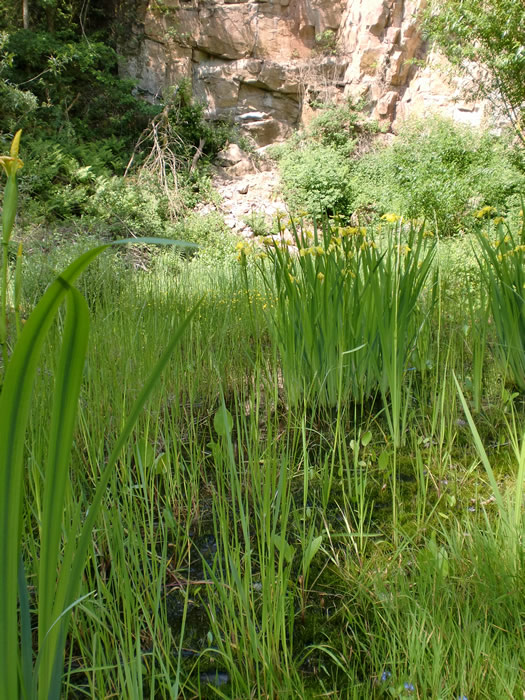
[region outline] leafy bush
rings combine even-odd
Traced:
[[[193,99],[191,89],[191,83],[187,80],[182,80],[175,89],[174,94],[165,101],[170,104],[169,113],[169,119],[176,135],[176,140],[172,145],[173,152],[183,160],[189,167],[198,148],[202,151],[202,157],[208,160],[212,159],[224,146],[233,133],[233,125],[225,121],[210,121],[205,117],[206,105]]]
[[[518,164],[507,139],[486,132],[455,124],[449,120],[436,117],[407,124],[392,145],[380,149],[363,157],[356,168],[353,186],[356,194],[355,205],[359,207],[371,207],[381,214],[391,210],[408,217],[423,217],[442,235],[449,235],[465,230],[472,218],[466,216],[485,203],[502,210],[510,206],[525,183],[525,175]]]
[[[296,212],[302,210],[313,216],[337,213],[343,215],[350,213],[353,199],[350,183],[353,160],[362,152],[368,150],[372,136],[377,130],[377,124],[364,117],[361,111],[362,105],[348,102],[344,105],[321,105],[318,113],[313,119],[306,130],[295,134],[288,143],[272,149],[271,155],[279,161],[285,197],[290,208]]]
[[[332,29],[327,29],[320,34],[316,35],[315,40],[314,53],[323,56],[337,55],[337,47],[336,34]]]
[[[6,77],[12,65],[13,59],[13,55],[7,51],[7,45],[10,36],[5,32],[0,32],[0,102],[2,105],[2,114],[0,118],[0,125],[9,132],[16,132],[16,123],[22,116],[30,113],[38,106],[38,101],[35,95],[27,90],[22,90],[11,83]]]
[[[20,190],[27,200],[26,210],[31,216],[44,217],[47,221],[86,215],[110,224],[112,237],[135,235],[165,235],[164,228],[173,217],[169,204],[170,195],[176,198],[180,210],[193,207],[199,201],[210,196],[210,180],[207,167],[210,159],[223,144],[229,132],[226,126],[213,126],[204,118],[204,105],[193,103],[184,83],[167,115],[173,124],[168,145],[176,160],[177,173],[169,173],[165,179],[153,177],[153,168],[140,169],[140,184],[137,177],[121,181],[117,176],[124,172],[131,152],[129,139],[111,134],[106,136],[97,129],[95,133],[96,141],[84,137],[83,129],[65,129],[54,135],[50,134],[47,122],[30,132],[24,144],[24,169],[20,177]],[[158,151],[147,133],[135,156],[138,164],[144,161],[144,152],[150,147],[156,156]],[[199,147],[202,151],[202,157],[197,164],[192,161]],[[43,119],[41,110],[37,108],[36,120]],[[158,163],[163,171],[168,170],[163,163]],[[9,140],[0,136],[0,142]]]
[[[307,133],[309,139],[327,146],[331,146],[343,155],[351,156],[367,148],[373,134],[377,133],[378,129],[377,123],[369,119],[364,118],[361,110],[363,105],[348,103],[340,106],[332,105],[322,108],[310,123]]]
[[[118,78],[117,53],[110,45],[99,40],[88,40],[71,30],[54,33],[43,31],[18,30],[3,36],[2,51],[4,58],[1,76],[6,86],[26,84],[37,106],[26,113],[19,109],[13,116],[18,116],[17,128],[34,130],[37,126],[41,135],[56,137],[60,133],[91,140],[113,136],[124,139],[130,147],[151,116],[160,109],[132,96],[134,84]],[[0,115],[0,130],[12,129],[12,124],[4,119]]]
[[[133,178],[123,178],[114,176],[97,178],[95,191],[86,206],[86,214],[94,219],[105,223],[110,237],[149,236],[170,237],[168,206],[157,184],[153,181],[138,181]]]
[[[257,211],[252,211],[248,216],[244,218],[244,223],[251,228],[252,231],[255,236],[265,236],[269,234],[271,227],[271,222],[265,214]]]
[[[68,141],[64,139],[51,140],[32,135],[24,143],[24,160],[25,166],[20,176],[20,191],[28,200],[27,208],[33,215],[42,216],[49,220],[55,218],[61,219],[83,214],[90,203],[90,199],[96,192],[98,178],[107,178],[120,167],[124,159],[123,154],[124,144],[116,138],[101,139],[98,143]]]
[[[283,189],[288,204],[293,211],[306,210],[310,215],[318,216],[324,213],[348,213],[352,202],[351,192],[349,186],[351,167],[348,159],[332,147],[320,144],[305,145],[301,150],[287,150],[280,161],[280,167]]]
[[[198,258],[202,261],[211,263],[233,261],[235,257],[235,242],[239,240],[226,225],[222,216],[217,212],[212,212],[206,215],[195,213],[191,213],[173,227],[174,237],[199,245]]]

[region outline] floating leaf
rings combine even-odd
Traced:
[[[372,433],[371,431],[367,431],[361,438],[361,442],[364,448],[365,447],[370,443],[372,437]]]
[[[322,543],[323,537],[321,535],[309,541],[307,548],[306,548],[304,552],[303,557],[303,572],[307,572],[315,555],[318,551]]]
[[[233,419],[231,414],[223,403],[216,413],[213,420],[214,428],[217,434],[222,437],[226,437],[229,433],[230,434],[233,428]]]
[[[387,469],[388,467],[390,457],[388,452],[387,451],[383,451],[379,456],[378,461],[378,465],[379,469],[383,471]]]

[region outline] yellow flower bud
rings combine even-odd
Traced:
[[[12,142],[9,156],[0,156],[0,164],[4,169],[8,177],[16,173],[19,169],[23,167],[23,162],[18,157],[19,147],[22,130],[19,130],[15,135]]]

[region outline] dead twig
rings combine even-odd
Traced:
[[[175,153],[173,149],[176,144],[183,145],[182,138],[177,134],[173,124],[176,120],[173,115],[176,92],[160,113],[153,118],[150,124],[142,133],[134,147],[133,152],[125,170],[124,177],[129,175],[133,167],[134,160],[145,144],[151,144],[149,152],[138,169],[138,179],[146,175],[154,178],[167,198],[172,219],[176,218],[181,208],[180,198],[178,196],[178,172],[182,165],[182,161]],[[196,163],[201,154],[201,145],[192,160]]]

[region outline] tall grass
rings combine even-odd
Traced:
[[[136,421],[190,318],[191,313],[176,331],[136,400],[103,470],[88,510],[84,514],[82,504],[73,505],[69,519],[63,519],[64,507],[71,497],[68,491],[68,471],[89,330],[89,312],[87,302],[73,285],[76,278],[108,246],[99,246],[77,258],[51,285],[30,315],[10,357],[7,352],[7,343],[3,342],[5,372],[0,397],[0,412],[4,421],[0,435],[0,519],[2,534],[0,541],[0,567],[4,573],[0,585],[0,616],[3,622],[0,633],[1,695],[6,698],[60,698],[61,692],[66,634],[72,609],[87,596],[79,596],[79,589],[92,530],[108,483],[123,448],[131,434]],[[29,596],[21,545],[26,533],[23,503],[24,487],[24,446],[35,375],[46,336],[63,300],[68,306],[63,328],[60,355],[56,370],[46,459],[43,468],[41,504],[37,526],[40,543],[36,576],[36,591],[38,627],[37,653],[34,662]],[[4,240],[4,262],[7,258],[6,247],[13,228],[16,206],[16,172],[18,168],[18,133],[13,143],[10,157],[1,161],[8,174],[3,214]],[[6,314],[7,277],[4,273],[2,289],[2,317],[5,329]],[[141,242],[157,243],[166,241],[149,239]]]
[[[435,247],[434,243],[425,239],[423,228],[417,229],[411,224],[407,233],[400,222],[388,232],[384,248],[379,248],[372,231],[362,227],[335,227],[325,220],[320,231],[314,224],[313,232],[292,222],[295,251],[271,239],[267,248],[269,267],[263,263],[260,267],[269,293],[275,293],[275,312],[268,314],[270,327],[280,354],[285,385],[291,406],[306,397],[307,402],[322,407],[336,407],[340,401],[362,403],[379,390],[383,397],[389,430],[396,448],[400,445],[406,416],[402,410],[404,377],[412,354],[416,352],[419,335],[425,323],[425,315],[421,303],[422,293],[431,268]]]
[[[68,469],[89,328],[87,303],[71,283],[106,246],[102,246],[81,256],[52,284],[30,316],[9,361],[0,398],[1,414],[7,418],[0,436],[0,477],[2,485],[1,518],[3,532],[0,559],[6,575],[1,582],[2,617],[6,622],[0,635],[0,647],[3,651],[2,680],[5,697],[59,698],[66,630],[72,608],[79,602],[78,589],[92,529],[107,485],[118,458],[151,391],[189,319],[176,332],[137,400],[103,471],[88,512],[83,517],[81,507],[74,508],[72,522],[62,523],[62,513],[67,497]],[[61,354],[56,374],[47,461],[43,483],[42,509],[39,527],[40,546],[37,582],[38,617],[38,654],[33,668],[29,604],[23,563],[18,564],[22,530],[21,515],[24,439],[30,406],[32,387],[39,357],[48,329],[64,297],[67,302],[67,314],[64,327]],[[21,657],[18,656],[17,587],[20,595]],[[64,551],[61,546],[63,526],[67,532]],[[19,659],[21,663],[21,675],[19,679]]]
[[[62,501],[58,551],[49,544],[47,561],[57,561],[65,577],[64,554],[86,546],[71,609],[63,618],[63,654],[56,666],[64,698],[190,698],[301,697],[396,698],[519,697],[523,687],[523,659],[521,550],[524,410],[519,395],[502,402],[501,375],[489,351],[482,355],[477,401],[471,387],[476,333],[491,343],[495,333],[485,314],[473,329],[470,305],[465,302],[467,285],[447,257],[457,243],[435,253],[435,243],[396,225],[373,237],[378,248],[360,246],[373,238],[371,231],[338,232],[337,227],[296,230],[296,251],[270,246],[260,264],[212,270],[165,247],[148,262],[147,270],[135,270],[105,253],[91,277],[78,284],[89,300],[91,324],[79,392],[79,409],[67,462],[69,477]],[[38,615],[58,616],[65,604],[40,604],[41,529],[45,525],[48,453],[54,442],[48,428],[66,321],[61,312],[46,337],[29,412],[20,483],[20,550],[27,580],[13,596],[19,595],[24,655],[20,657],[28,679],[39,651]],[[115,462],[111,455],[144,383],[191,306],[203,299],[169,357]],[[347,290],[360,294],[376,336],[351,335],[366,324]],[[486,310],[486,292],[471,284],[472,314]],[[337,303],[348,314],[349,326],[334,317]],[[31,265],[25,267],[24,289],[33,289]],[[364,270],[381,268],[383,278],[365,277]],[[360,271],[359,280],[341,275],[346,268]],[[19,645],[6,647],[11,665]],[[322,248],[301,256],[298,246]],[[90,527],[86,540],[77,538],[81,527]],[[373,344],[373,359],[364,353]]]
[[[496,237],[489,237],[488,233],[481,233],[478,237],[481,250],[480,263],[485,283],[488,291],[490,307],[498,338],[497,354],[508,378],[521,392],[525,389],[525,302],[524,298],[525,280],[525,219],[523,219],[520,231],[515,234],[508,225],[501,221],[496,225]]]

